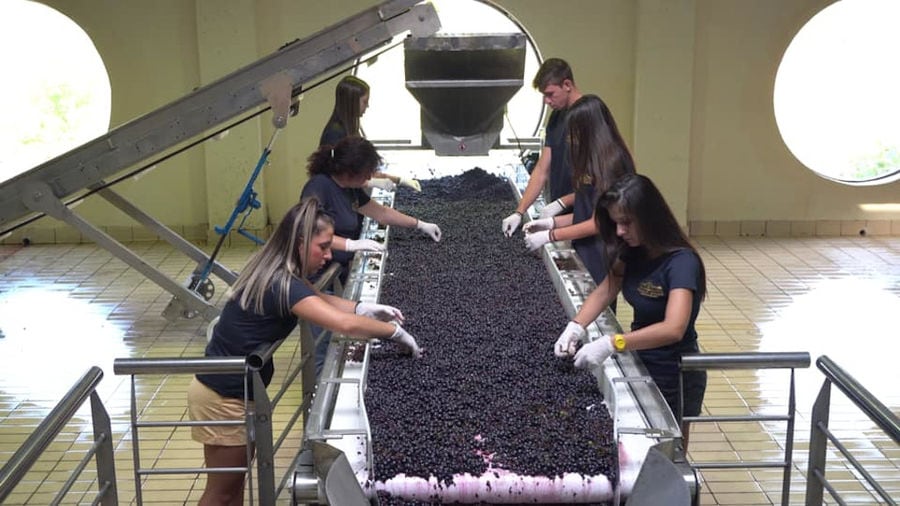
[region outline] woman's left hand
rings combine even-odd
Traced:
[[[399,185],[408,187],[417,192],[421,192],[422,190],[421,185],[419,181],[415,179],[400,177]]]
[[[435,242],[439,242],[441,238],[442,234],[441,229],[435,224],[422,221],[418,219],[416,226],[417,229],[432,238]]]
[[[614,348],[610,336],[602,336],[598,339],[585,345],[575,354],[574,361],[575,367],[580,368],[598,367],[609,358],[614,352]]]
[[[355,312],[358,315],[363,316],[384,321],[396,321],[402,324],[404,321],[404,317],[402,313],[399,309],[392,306],[375,303],[360,302],[356,305]]]
[[[544,230],[538,232],[530,233],[525,235],[525,244],[529,251],[535,251],[550,241],[550,230]]]

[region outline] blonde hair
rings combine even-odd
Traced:
[[[309,258],[311,247],[311,239],[328,227],[333,227],[333,220],[320,207],[317,199],[313,197],[304,200],[294,206],[286,213],[273,234],[263,247],[252,256],[231,288],[231,299],[237,299],[241,308],[259,314],[264,314],[263,302],[267,291],[276,288],[282,300],[278,301],[279,315],[284,316],[283,308],[288,307],[289,288],[293,278],[304,279],[305,274],[303,258]],[[304,248],[304,255],[300,255],[301,243]]]

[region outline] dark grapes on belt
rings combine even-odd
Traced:
[[[374,451],[374,474],[381,504],[438,504],[446,499],[442,491],[467,473],[488,482],[487,488],[509,487],[508,494],[522,493],[502,478],[505,474],[552,479],[574,472],[587,478],[603,475],[616,482],[616,447],[612,438],[612,422],[606,409],[592,409],[603,401],[595,378],[588,372],[572,368],[570,360],[554,358],[552,348],[559,331],[568,321],[541,258],[527,251],[519,234],[507,239],[500,230],[500,222],[516,204],[508,182],[477,168],[458,176],[423,181],[421,194],[399,187],[394,206],[405,213],[440,225],[444,238],[437,243],[413,229],[391,229],[380,302],[401,308],[406,318],[405,327],[425,350],[423,359],[410,360],[399,347],[387,342],[372,350],[366,398]],[[430,497],[392,497],[380,485],[400,476],[432,479]],[[533,503],[534,497],[521,497],[522,503]],[[471,496],[465,502],[479,502]]]

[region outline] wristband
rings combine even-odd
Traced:
[[[556,240],[554,232],[555,231],[554,229],[550,229],[548,235],[550,241],[555,242]]]
[[[623,334],[614,334],[613,339],[614,347],[617,352],[625,351],[626,347],[626,341]]]

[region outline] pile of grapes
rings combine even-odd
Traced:
[[[616,481],[616,450],[612,438],[612,423],[593,375],[553,356],[553,344],[568,321],[540,257],[526,251],[520,232],[508,239],[501,232],[501,222],[516,206],[509,183],[476,168],[458,176],[424,181],[421,194],[400,188],[394,207],[408,214],[439,225],[444,235],[438,244],[414,229],[392,228],[380,302],[401,308],[406,318],[405,327],[425,350],[423,358],[415,361],[390,342],[373,350],[366,399],[374,446],[375,479],[382,482],[400,473],[426,478],[433,474],[443,485],[452,483],[454,474],[480,475],[498,468],[529,476],[559,476],[568,471],[590,476],[603,474]],[[409,504],[395,499],[382,498],[381,504]]]

